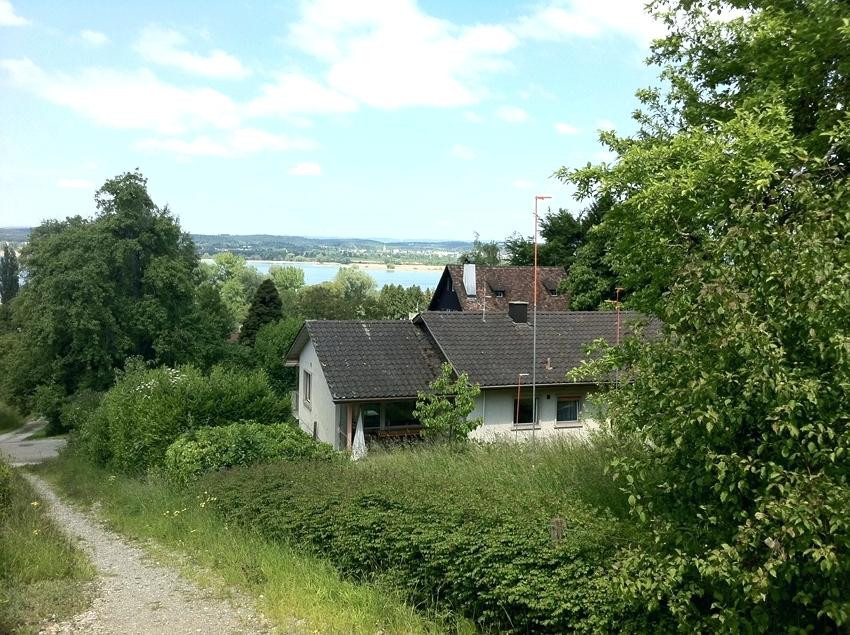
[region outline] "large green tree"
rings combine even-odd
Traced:
[[[607,395],[609,418],[616,433],[644,451],[619,457],[612,470],[629,492],[633,512],[650,537],[647,545],[628,549],[614,571],[624,593],[681,629],[702,632],[845,632],[850,621],[850,365],[850,247],[850,115],[850,5],[830,0],[760,1],[668,0],[651,3],[667,23],[671,34],[653,46],[653,60],[661,66],[668,91],[643,90],[638,132],[627,139],[608,132],[602,138],[619,157],[612,164],[560,171],[584,197],[610,196],[614,202],[603,222],[609,237],[609,263],[633,293],[632,304],[661,317],[667,328],[658,338],[644,343],[629,341],[579,373],[594,375],[619,370],[620,386]]]
[[[16,252],[12,246],[4,242],[3,249],[3,253],[0,257],[0,301],[5,304],[9,303],[17,295],[19,288],[19,266]]]
[[[198,304],[198,262],[193,243],[167,208],[158,208],[148,195],[145,178],[136,171],[108,180],[94,195],[98,211],[93,219],[75,217],[60,221],[48,221],[34,229],[21,257],[28,279],[14,305],[14,338],[0,359],[4,372],[15,376],[5,384],[18,402],[30,400],[39,384],[59,388],[52,393],[71,393],[80,388],[102,389],[111,385],[115,369],[121,367],[128,355],[167,364],[196,361],[196,339],[214,334],[223,338],[221,326],[205,321],[209,314],[198,307],[209,304],[209,298]]]

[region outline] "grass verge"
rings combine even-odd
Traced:
[[[50,520],[43,503],[23,477],[0,461],[0,529],[0,633],[37,633],[41,622],[47,618],[62,621],[84,610],[91,601],[91,582],[96,573],[84,553],[71,542]]]
[[[180,491],[159,478],[136,479],[125,477],[91,465],[70,451],[36,469],[69,498],[86,507],[99,502],[99,514],[118,532],[133,539],[150,540],[187,557],[190,563],[186,571],[199,583],[222,590],[232,587],[256,599],[261,610],[284,630],[289,630],[295,620],[305,620],[310,631],[357,633],[411,633],[474,632],[472,625],[445,615],[424,615],[406,603],[399,592],[379,585],[361,584],[344,579],[331,564],[317,557],[305,554],[283,542],[265,540],[249,530],[231,526],[210,511],[208,498]]]

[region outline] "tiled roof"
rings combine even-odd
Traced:
[[[509,301],[533,302],[533,266],[490,266],[476,265],[476,289],[467,291],[463,283],[463,265],[447,265],[446,269],[450,278],[462,311],[479,311],[483,310],[486,295],[486,309],[507,313]],[[548,266],[538,268],[538,311],[563,311],[567,309],[568,301],[567,297],[562,295],[552,295],[566,275],[564,267]],[[499,292],[505,295],[497,298]]]
[[[530,324],[516,324],[505,314],[487,312],[485,322],[480,314],[457,312],[432,311],[421,314],[417,319],[430,333],[443,354],[458,372],[466,372],[472,382],[485,386],[511,386],[517,384],[519,373],[530,373],[521,382],[531,382],[532,360],[532,328]],[[607,311],[569,311],[565,312],[538,312],[537,351],[537,384],[566,384],[565,374],[585,358],[585,346],[596,339],[603,338],[612,343],[616,342],[617,326],[616,312]],[[621,311],[621,336],[629,332],[629,324],[644,318],[636,312]],[[651,335],[658,331],[658,321],[647,324],[646,335]]]
[[[306,322],[305,328],[314,345],[334,401],[375,398],[413,397],[438,375],[441,360],[426,335],[410,321],[335,321],[315,320]]]

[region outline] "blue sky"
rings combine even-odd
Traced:
[[[302,2],[110,1],[0,0],[0,225],[34,225],[45,219],[94,213],[93,193],[105,179],[138,166],[148,179],[153,200],[177,213],[185,230],[197,233],[254,233],[401,238],[470,239],[476,230],[484,239],[502,239],[516,229],[530,234],[534,194],[552,194],[551,206],[579,209],[568,187],[550,178],[555,169],[608,159],[597,138],[600,127],[630,132],[635,90],[654,83],[656,72],[642,64],[658,28],[643,12],[641,0],[543,0],[539,2],[403,0],[306,0]]]

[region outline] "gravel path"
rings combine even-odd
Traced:
[[[48,504],[52,518],[69,535],[80,540],[100,574],[98,582],[99,593],[91,609],[66,623],[45,627],[42,633],[133,634],[162,634],[175,635],[203,633],[209,634],[260,633],[274,632],[265,620],[250,608],[220,600],[181,577],[175,570],[152,563],[142,551],[59,499],[50,486],[38,476],[23,474]]]
[[[57,438],[31,439],[30,437],[44,429],[48,423],[43,420],[35,420],[27,423],[17,430],[0,435],[0,456],[4,457],[14,466],[18,466],[38,463],[42,461],[56,456],[66,443],[65,438]]]

